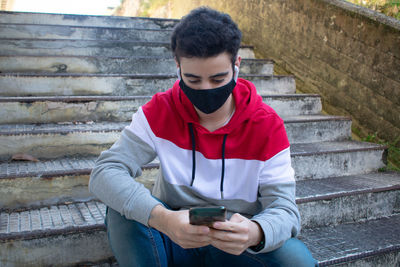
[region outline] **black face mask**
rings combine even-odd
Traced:
[[[227,84],[217,88],[211,89],[193,89],[187,86],[184,82],[182,78],[179,83],[180,88],[182,89],[185,94],[189,99],[194,106],[204,113],[209,114],[214,112],[220,108],[226,101],[232,92],[236,85],[234,78]]]

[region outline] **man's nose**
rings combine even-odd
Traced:
[[[199,89],[203,90],[208,89],[212,89],[213,87],[213,85],[208,81],[202,81],[199,87]]]

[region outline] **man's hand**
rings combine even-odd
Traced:
[[[150,218],[148,224],[152,227],[162,232],[168,236],[171,240],[182,247],[186,249],[191,248],[197,248],[205,246],[210,245],[211,239],[209,236],[210,228],[206,226],[197,226],[189,224],[189,210],[175,211],[171,211],[160,205],[159,205],[152,209]]]
[[[215,222],[213,225],[214,230],[211,227],[209,236],[212,238],[211,245],[219,249],[231,254],[238,255],[242,254],[248,247],[258,245],[261,241],[263,236],[263,232],[261,228],[257,223],[250,220],[237,213],[232,216],[230,220],[225,222]]]

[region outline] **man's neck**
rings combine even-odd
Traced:
[[[227,100],[221,108],[214,112],[210,114],[206,114],[200,111],[196,108],[195,109],[199,117],[199,120],[200,124],[211,132],[216,130],[221,127],[225,125],[226,123],[231,117],[235,109],[235,102],[233,98],[232,93]]]

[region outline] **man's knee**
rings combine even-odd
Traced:
[[[313,257],[309,250],[303,242],[295,238],[291,238],[284,243],[283,246],[269,253],[268,253],[272,261],[277,263],[280,266],[290,266],[307,267],[318,266],[317,261]]]

